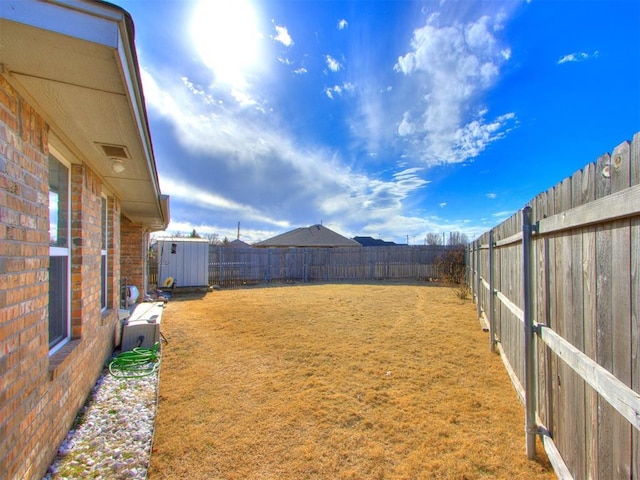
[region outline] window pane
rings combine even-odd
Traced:
[[[102,254],[101,259],[101,308],[106,308],[107,300],[107,294],[106,271],[106,256]]]
[[[69,222],[70,217],[69,206],[70,199],[69,168],[52,156],[49,156],[49,229],[50,236],[49,277],[49,348],[53,351],[56,346],[60,345],[70,337],[69,309],[70,305],[70,261],[69,238],[70,231]]]
[[[102,250],[107,250],[107,237],[108,239],[107,232],[107,198],[102,197],[101,211],[102,245]]]
[[[103,197],[101,199],[101,309],[105,309],[107,306],[107,296],[108,292],[107,287],[107,254],[108,234],[107,211],[107,199]]]
[[[67,286],[68,282],[68,256],[50,256],[49,279],[49,346],[50,348],[66,338],[68,334],[67,328],[68,322]]]
[[[68,209],[69,187],[69,172],[68,168],[53,157],[49,156],[49,161],[49,202],[50,226],[49,230],[50,236],[50,246],[59,247],[68,247]]]

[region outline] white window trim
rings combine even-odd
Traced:
[[[56,149],[49,145],[49,152],[57,161],[66,166],[68,170],[67,185],[67,220],[68,224],[67,241],[67,247],[49,246],[49,256],[65,256],[68,258],[67,265],[67,297],[66,328],[67,326],[66,336],[53,347],[49,349],[49,356],[54,354],[70,341],[71,337],[71,286],[72,282],[71,277],[72,250],[71,247],[71,215],[72,211],[71,198],[71,163],[66,160]]]
[[[105,216],[104,221],[104,231],[101,230],[101,263],[104,257],[105,272],[104,270],[104,279],[100,278],[103,283],[101,288],[104,288],[105,296],[104,300],[105,304],[101,306],[101,311],[104,312],[109,308],[108,296],[109,298],[109,287],[108,253],[109,231],[109,227],[108,223],[109,217],[109,204],[107,195],[103,193],[101,196],[101,226],[103,215]],[[102,210],[102,203],[103,199],[105,207],[104,212]],[[102,294],[101,296],[101,303],[102,301]]]

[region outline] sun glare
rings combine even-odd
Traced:
[[[201,0],[194,9],[191,25],[191,33],[196,49],[202,60],[214,73],[216,83],[223,83],[240,88],[246,87],[246,74],[251,70],[256,67],[260,58],[259,52],[261,35],[258,28],[258,21],[256,12],[252,5],[245,0]]]

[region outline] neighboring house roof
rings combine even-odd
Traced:
[[[57,0],[53,2],[29,0],[4,0],[0,9],[0,72],[15,89],[32,104],[50,127],[49,142],[53,153],[58,153],[72,162],[82,162],[88,165],[121,200],[121,212],[133,222],[148,226],[150,230],[164,230],[169,222],[168,196],[162,195],[160,190],[134,41],[134,26],[130,15],[120,7],[105,2],[84,0]],[[113,166],[115,158],[125,169],[118,173]]]
[[[353,240],[343,236],[321,225],[312,225],[314,226],[298,228],[253,245],[255,247],[362,247],[359,243]]]
[[[243,248],[250,247],[250,245],[243,241],[239,239],[236,239],[228,243],[228,247]]]
[[[386,241],[379,239],[375,239],[369,236],[357,236],[353,238],[357,242],[366,247],[377,246],[391,246],[398,245],[394,242],[390,241]]]

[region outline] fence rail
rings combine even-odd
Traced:
[[[638,132],[631,142],[625,142],[557,185],[533,199],[528,206],[469,245],[466,256],[470,271],[468,279],[479,314],[489,325],[491,348],[499,350],[525,408],[526,441],[529,458],[535,454],[535,435],[540,435],[558,476],[562,478],[639,479],[640,473],[640,136]]]

